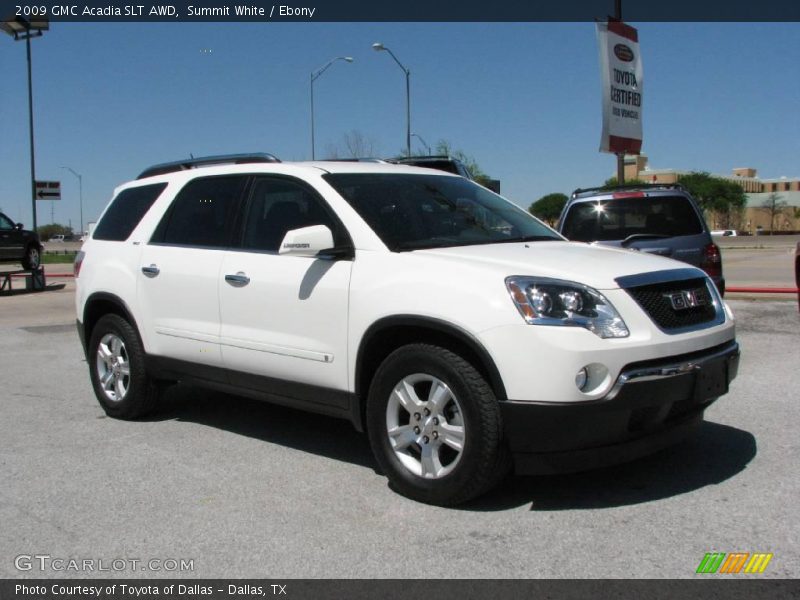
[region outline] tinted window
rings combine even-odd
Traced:
[[[157,198],[166,187],[166,183],[133,187],[122,191],[114,199],[106,212],[95,228],[92,238],[100,240],[123,241],[127,239]]]
[[[696,212],[687,198],[682,196],[643,197],[609,199],[597,201],[578,202],[572,205],[565,216],[562,232],[568,239],[579,241],[600,241],[623,240],[632,235],[643,234],[653,234],[668,237],[695,235],[703,232],[703,227]]]
[[[486,189],[464,178],[433,175],[368,174],[331,174],[323,176],[353,207],[391,250],[400,250],[536,240],[557,240],[562,239],[528,213]]]
[[[224,247],[229,244],[236,208],[247,180],[247,176],[221,176],[195,179],[188,183],[178,194],[157,229],[151,241],[155,243],[205,247]]]
[[[247,249],[277,252],[284,237],[289,230],[316,225],[327,225],[334,234],[334,243],[338,246],[346,244],[346,237],[341,229],[328,214],[317,197],[307,188],[293,181],[282,179],[258,179],[254,185],[244,231],[242,247]]]

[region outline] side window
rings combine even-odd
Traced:
[[[246,219],[242,244],[243,249],[277,252],[281,242],[288,231],[295,229],[316,225],[324,225],[330,228],[334,235],[334,244],[338,246],[347,243],[347,238],[342,229],[325,209],[316,195],[304,186],[291,180],[263,178],[255,181]]]
[[[0,214],[0,230],[12,230],[14,227],[13,223],[7,218],[3,215]]]
[[[134,187],[124,190],[116,196],[95,229],[92,237],[99,240],[118,241],[125,241],[136,227],[157,198],[166,187],[166,183]]]
[[[229,244],[236,208],[247,181],[247,176],[238,175],[200,178],[190,181],[178,194],[157,228],[150,242],[170,245],[209,247],[224,247]]]

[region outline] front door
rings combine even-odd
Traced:
[[[226,253],[220,275],[220,304],[222,357],[234,383],[251,388],[253,379],[246,374],[263,376],[261,383],[268,384],[270,379],[287,380],[342,390],[348,389],[347,349],[348,297],[352,260],[328,260],[277,254],[280,244],[287,231],[313,225],[327,225],[333,232],[336,246],[350,244],[346,232],[321,198],[305,184],[289,178],[259,177],[253,184],[242,230],[240,248]]]

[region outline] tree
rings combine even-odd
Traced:
[[[435,152],[440,155],[450,156],[462,162],[468,169],[477,183],[489,187],[492,178],[481,169],[474,157],[467,155],[464,151],[454,149],[448,140],[439,140],[436,145]]]
[[[770,235],[772,235],[774,230],[775,218],[783,213],[787,206],[787,202],[780,195],[773,191],[763,202],[761,207],[758,208],[768,214],[770,219]]]
[[[730,224],[740,215],[746,204],[746,196],[742,187],[736,182],[713,176],[706,172],[693,172],[679,177],[678,182],[689,191],[698,203],[699,207],[711,217],[715,226],[724,229],[731,228]]]
[[[615,187],[618,185],[616,176],[613,176],[605,181],[603,187],[605,189],[609,189]],[[631,179],[629,180],[625,180],[624,185],[641,185],[647,183],[643,181],[638,179]]]
[[[73,231],[72,227],[54,223],[51,224],[43,225],[36,228],[41,240],[46,241],[55,235],[63,235],[66,237],[73,237]]]
[[[366,137],[363,133],[358,130],[352,130],[343,135],[341,144],[329,144],[326,148],[326,157],[330,159],[345,158],[365,158],[374,157],[378,154],[377,149],[377,145],[373,139]]]
[[[559,217],[564,206],[568,199],[567,195],[560,193],[551,193],[542,197],[530,205],[529,212],[534,216],[546,222],[552,227]]]

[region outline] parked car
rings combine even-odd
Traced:
[[[713,230],[709,233],[714,237],[734,237],[738,236],[737,230],[727,229],[724,230]]]
[[[401,164],[435,169],[462,176],[470,180],[475,179],[466,165],[461,161],[453,157],[446,155],[433,155],[431,156],[420,156],[406,157],[395,159],[396,163]]]
[[[726,391],[737,372],[739,355],[733,316],[705,271],[658,256],[569,242],[513,203],[464,178],[423,168],[364,162],[251,163],[238,154],[237,163],[162,165],[119,187],[75,261],[77,323],[95,395],[107,415],[129,420],[155,411],[163,386],[183,381],[345,419],[367,434],[378,465],[396,491],[427,504],[454,505],[487,492],[509,472],[540,473],[588,469],[633,459],[677,442],[701,424],[705,409]]]
[[[632,186],[620,186],[612,189],[604,188],[579,189],[574,192],[563,208],[559,221],[559,231],[570,240],[625,248],[672,258],[703,269],[713,280],[722,296],[725,292],[725,284],[719,247],[714,243],[701,211],[688,191],[680,185],[656,184],[643,184]]]
[[[15,223],[6,215],[0,212],[0,263],[20,263],[24,269],[30,270],[37,269],[40,265],[42,247],[37,232],[25,230],[22,223]]]
[[[65,235],[61,234],[57,234],[52,236],[51,236],[49,240],[47,241],[50,243],[64,243],[65,241]]]

